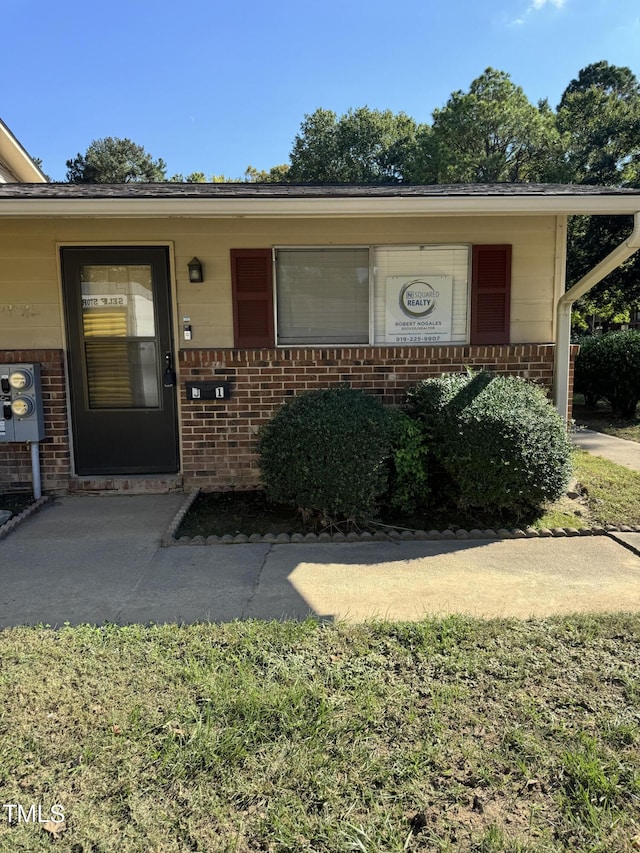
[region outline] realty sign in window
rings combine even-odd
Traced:
[[[387,276],[386,281],[386,312],[385,341],[391,343],[433,343],[452,340],[453,292],[453,279],[451,275],[430,274],[407,276]]]

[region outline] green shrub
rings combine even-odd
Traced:
[[[494,513],[518,517],[526,516],[547,501],[556,499],[562,495],[570,476],[570,445],[562,419],[548,401],[541,389],[517,377],[495,376],[483,371],[475,374],[450,375],[424,381],[409,392],[410,409],[422,421],[430,448],[435,460],[447,475],[448,495],[460,509],[473,509],[486,514]]]
[[[640,332],[632,330],[617,332],[613,332],[580,340],[581,347],[575,363],[574,390],[584,394],[587,405],[595,405],[598,399],[606,399],[610,404],[615,415],[625,418],[633,418],[640,396]]]
[[[431,491],[429,480],[429,453],[424,428],[420,421],[400,411],[392,410],[389,414],[391,429],[391,468],[388,501],[392,509],[405,514],[411,514],[420,510],[428,502]]]
[[[296,506],[306,519],[316,516],[324,525],[342,520],[355,523],[376,515],[380,501],[388,486],[391,431],[388,413],[377,400],[361,392],[344,387],[302,393],[285,404],[263,428],[258,441],[259,464],[266,493],[272,500]]]
[[[574,392],[584,394],[585,404],[590,407],[595,407],[599,399],[603,398],[601,391],[603,382],[601,376],[602,366],[598,353],[601,337],[587,336],[578,340],[580,349],[575,361],[574,380]]]

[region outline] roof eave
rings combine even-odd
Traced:
[[[45,175],[4,122],[0,121],[0,156],[19,182],[46,183],[47,179]]]
[[[346,217],[508,215],[616,215],[636,213],[640,206],[640,192],[622,195],[572,196],[534,196],[410,197],[251,198],[200,198],[182,199],[160,198],[88,198],[74,199],[10,198],[0,199],[0,217],[76,218],[81,217],[130,218],[157,218],[180,217],[196,218],[229,217],[263,218],[286,217]]]

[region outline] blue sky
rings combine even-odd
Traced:
[[[261,170],[286,161],[305,115],[320,107],[342,113],[361,106],[407,113],[419,122],[430,122],[433,109],[444,105],[453,90],[464,89],[489,66],[508,72],[533,103],[546,96],[555,108],[565,87],[585,65],[601,60],[630,67],[640,78],[640,7],[637,0],[267,0],[180,0],[109,0],[109,4],[74,0],[1,0],[3,38],[0,53],[0,116],[53,180],[65,180],[66,160],[85,150],[92,140],[107,136],[128,137],[167,163],[167,175],[197,171],[240,179],[249,164]]]

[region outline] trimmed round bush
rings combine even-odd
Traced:
[[[375,516],[388,484],[388,460],[390,451],[391,431],[388,413],[377,400],[359,391],[344,387],[338,387],[303,393],[284,405],[262,429],[258,442],[259,464],[266,493],[273,501],[290,504],[298,508],[306,519],[316,516],[323,524],[345,520],[353,523]]]
[[[519,517],[525,516],[546,502],[561,497],[571,474],[571,448],[563,421],[540,388],[518,377],[494,376],[485,371],[474,374],[450,375],[424,381],[409,393],[411,411],[423,422],[432,455],[447,475],[448,494],[460,508]]]
[[[580,350],[575,362],[574,390],[585,395],[585,401],[588,406],[594,406],[599,399],[606,399],[611,405],[614,415],[629,419],[633,418],[640,398],[640,331],[628,330],[584,338],[580,342]]]

